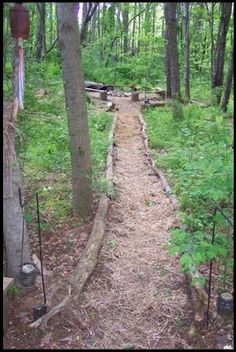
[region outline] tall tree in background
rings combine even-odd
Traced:
[[[165,13],[166,27],[167,49],[167,53],[169,62],[170,66],[170,72],[171,90],[172,98],[180,100],[181,99],[180,84],[179,72],[178,53],[177,44],[176,21],[176,9],[177,3],[165,3]]]
[[[80,216],[84,218],[90,214],[92,203],[91,174],[91,160],[86,99],[84,84],[84,78],[81,54],[80,38],[78,24],[78,7],[77,3],[57,3],[57,12],[59,36],[59,41],[64,78],[64,83],[66,104],[68,124],[71,148],[72,174],[73,202],[73,212],[74,216]]]
[[[128,54],[128,49],[129,51],[128,44],[128,38],[129,20],[129,3],[124,3],[124,8],[122,13],[123,17],[124,35],[124,54]]]
[[[233,37],[231,50],[230,59],[227,76],[225,89],[221,104],[221,107],[223,111],[224,112],[228,111],[227,110],[229,99],[231,91],[232,82],[233,78],[234,62],[234,37]]]
[[[220,8],[221,6],[221,13],[219,25],[217,42],[215,51],[214,70],[213,79],[213,83],[212,87],[215,92],[216,99],[218,104],[220,103],[221,96],[224,77],[224,56],[225,52],[226,40],[229,24],[231,13],[232,7],[232,3],[227,3],[222,2]]]
[[[37,6],[39,15],[38,24],[37,39],[36,56],[35,54],[36,61],[38,61],[42,58],[43,50],[45,54],[46,52],[46,46],[45,27],[45,3],[37,3]]]
[[[89,2],[91,3],[83,3],[82,12],[82,23],[81,27],[80,36],[81,44],[85,46],[86,46],[87,34],[88,25],[95,13],[99,4],[100,3],[93,3]]]
[[[187,101],[191,100],[190,99],[190,88],[189,75],[190,71],[189,60],[189,3],[187,3],[189,2],[183,3],[183,27],[184,47],[184,96]]]
[[[210,28],[211,46],[210,56],[211,66],[211,88],[213,91],[213,84],[214,66],[214,12],[215,4],[213,1],[211,4],[211,9],[209,9],[208,4],[209,3],[205,3],[206,8],[208,13],[208,19]]]

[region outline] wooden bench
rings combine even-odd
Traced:
[[[9,320],[9,306],[7,294],[8,289],[14,284],[14,279],[12,278],[7,277],[3,277],[3,333],[5,333],[7,329]]]

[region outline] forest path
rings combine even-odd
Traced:
[[[85,289],[81,301],[81,310],[86,328],[83,334],[83,346],[105,349],[140,348],[152,349],[189,348],[188,344],[179,334],[179,326],[184,323],[186,311],[187,298],[184,292],[183,276],[179,272],[179,268],[175,259],[169,257],[167,253],[167,246],[169,239],[168,224],[173,215],[174,210],[163,190],[160,180],[154,175],[144,156],[144,147],[138,119],[139,103],[132,103],[129,98],[112,98],[119,109],[119,117],[115,140],[117,145],[116,150],[115,181],[116,198],[111,204],[108,216],[105,239],[96,270]]]

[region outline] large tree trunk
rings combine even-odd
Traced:
[[[184,43],[184,88],[185,88],[184,92],[184,96],[187,101],[191,100],[190,99],[190,91],[189,72],[190,71],[189,64],[189,3],[185,2],[187,3],[183,3],[184,9],[183,25]]]
[[[233,39],[231,51],[229,66],[228,71],[226,83],[224,94],[222,100],[221,107],[224,113],[225,112],[227,111],[228,103],[231,91],[232,82],[233,78],[234,60],[234,39]]]
[[[15,132],[18,108],[18,102],[17,98],[14,98],[14,103],[12,104],[4,102],[3,121],[3,154],[4,158],[3,163],[3,229],[4,239],[7,257],[7,276],[17,279],[18,277],[18,268],[21,263],[22,243],[22,236],[23,220],[22,209],[20,205],[19,192],[19,188],[21,188],[23,196],[23,190],[20,169],[16,158],[15,147]],[[30,252],[26,226],[24,221],[24,233],[23,256],[23,262],[27,262],[30,261]]]
[[[172,97],[178,98],[179,99],[181,98],[180,89],[179,66],[178,61],[177,36],[176,29],[176,9],[177,3],[172,2],[174,3],[165,3],[165,9],[166,27],[167,49],[167,53],[169,57],[170,62],[171,84],[171,89]]]
[[[63,71],[68,124],[70,137],[71,150],[72,170],[73,204],[73,212],[74,216],[80,216],[84,218],[91,213],[92,200],[91,177],[91,161],[88,122],[83,69],[81,57],[81,50],[77,14],[77,3],[57,3],[57,12],[59,35],[59,40]]]
[[[39,15],[39,19],[37,36],[37,40],[36,57],[36,61],[40,61],[40,60],[42,57],[42,53],[46,51],[45,44],[45,3],[37,3]]]
[[[227,3],[222,2],[221,5],[221,14],[219,26],[217,42],[216,46],[214,66],[213,85],[213,89],[215,90],[215,94],[217,103],[218,105],[220,102],[221,96],[221,92],[223,84],[224,74],[223,76],[224,66],[224,56],[225,52],[226,40],[229,24],[232,6],[232,3]]]

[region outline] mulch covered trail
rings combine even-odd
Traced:
[[[14,328],[10,326],[5,338],[5,348],[16,348],[69,349],[73,348],[81,349],[188,349],[192,347],[187,335],[192,322],[192,316],[185,290],[184,276],[179,272],[177,260],[166,253],[169,240],[168,227],[173,221],[175,211],[168,198],[164,193],[160,180],[153,173],[144,155],[144,148],[138,116],[140,103],[132,103],[129,98],[111,97],[119,109],[119,117],[115,140],[116,146],[116,159],[114,181],[115,185],[116,197],[111,203],[107,219],[106,234],[96,270],[85,287],[78,309],[78,314],[81,323],[77,326],[68,325],[60,315],[56,316],[50,320],[48,332],[43,336],[39,331],[30,330],[28,326],[29,322],[15,324],[16,317],[11,317]],[[201,348],[200,341],[196,347]]]
[[[187,298],[184,289],[184,279],[175,260],[167,255],[167,247],[169,239],[168,225],[173,217],[174,210],[167,196],[164,194],[160,180],[153,174],[144,155],[144,148],[138,119],[139,103],[132,103],[129,98],[113,98],[119,110],[119,118],[115,140],[116,146],[115,184],[116,198],[111,204],[108,217],[106,236],[99,258],[99,263],[84,292],[81,302],[82,321],[84,322],[84,332],[81,337],[82,347],[107,349],[114,348],[138,348],[157,349],[182,348],[187,349],[191,347],[179,333],[179,328],[186,319]]]

